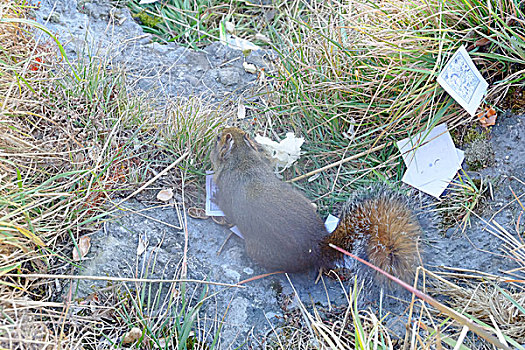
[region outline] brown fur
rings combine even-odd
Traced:
[[[405,281],[410,281],[414,274],[414,270],[417,265],[417,259],[418,241],[421,231],[420,225],[410,209],[406,200],[402,195],[389,191],[381,190],[368,198],[359,198],[349,201],[345,206],[341,215],[341,220],[335,231],[327,238],[326,243],[331,243],[354,253],[391,274]],[[330,248],[325,246],[322,253],[330,263],[343,258],[341,254]],[[376,278],[383,279],[378,274]]]
[[[216,201],[230,222],[238,226],[245,237],[246,250],[250,257],[267,269],[291,272],[303,271],[316,266],[334,267],[334,262],[343,257],[326,244],[331,243],[358,254],[377,266],[407,281],[413,273],[416,262],[417,242],[420,231],[419,225],[401,196],[387,191],[380,193],[373,198],[350,200],[345,206],[341,216],[341,221],[334,233],[328,236],[323,223],[308,199],[289,184],[278,180],[270,165],[244,131],[237,128],[225,128],[219,137],[211,155],[218,190]]]
[[[218,188],[217,203],[230,222],[235,224],[244,235],[246,249],[249,256],[264,267],[271,270],[283,270],[289,272],[300,272],[319,265],[320,243],[326,234],[324,224],[307,198],[289,184],[279,180],[266,160],[257,150],[254,144],[242,130],[235,128],[228,128],[223,130],[211,155],[214,171],[214,177]]]

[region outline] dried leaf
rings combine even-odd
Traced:
[[[169,343],[169,339],[165,338],[159,338],[157,342],[153,344],[155,348],[165,349],[166,347]]]
[[[172,189],[165,189],[158,192],[157,197],[158,200],[166,202],[173,198],[173,194],[174,196]]]
[[[189,216],[196,219],[202,219],[204,220],[209,218],[210,217],[206,215],[206,211],[204,209],[195,207],[188,208],[188,212],[187,210]]]
[[[133,343],[140,339],[140,338],[142,335],[142,331],[137,327],[133,327],[124,337],[122,341],[123,344],[128,344]]]
[[[497,117],[497,112],[491,107],[485,107],[485,111],[478,114],[479,121],[482,127],[486,127],[490,126],[495,125],[495,124]]]
[[[243,52],[246,51],[254,51],[259,50],[262,48],[258,46],[245,39],[232,35],[227,35],[224,41],[229,46],[233,48],[242,50]]]
[[[220,217],[212,216],[212,221],[219,225],[226,225],[229,223],[226,220],[226,218],[222,216]]]
[[[497,119],[497,115],[495,115],[487,118],[483,118],[480,122],[483,127],[486,127],[495,125],[496,119]]]
[[[245,119],[246,115],[246,109],[245,105],[240,102],[239,101],[237,112],[237,117],[240,121],[241,120]]]
[[[234,23],[227,21],[223,24],[225,24],[225,28],[228,33],[234,34],[235,32],[235,27]]]
[[[313,182],[314,181],[321,176],[321,173],[317,173],[317,174],[312,175],[314,176],[309,177],[307,181],[309,182]]]
[[[149,244],[149,242],[146,235],[144,234],[139,236],[139,242],[137,248],[137,255],[139,256],[143,254]]]
[[[258,40],[265,41],[263,42],[269,43],[271,42],[269,38],[263,34],[259,33],[258,33],[255,35],[255,39]]]
[[[79,261],[87,255],[90,249],[90,237],[86,235],[81,237],[80,238],[77,245],[79,247],[74,247],[72,256],[74,261]]]
[[[486,45],[490,43],[490,39],[486,38],[482,38],[478,40],[474,43],[475,48],[476,47],[481,47]]]

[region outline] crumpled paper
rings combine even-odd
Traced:
[[[290,167],[296,161],[301,157],[301,147],[304,142],[304,138],[295,136],[292,132],[286,134],[286,138],[278,142],[274,141],[267,137],[257,135],[254,140],[261,145],[265,151],[269,153],[277,168],[281,168],[279,172],[281,172]]]

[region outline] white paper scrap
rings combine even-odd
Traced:
[[[447,63],[439,75],[437,81],[470,115],[474,116],[488,87],[488,84],[478,70],[469,55],[464,46],[461,46]]]
[[[232,35],[227,34],[225,41],[221,41],[224,43],[228,46],[238,50],[247,51],[247,50],[256,51],[261,49],[262,48],[258,46],[245,39]]]
[[[412,137],[396,142],[407,168],[402,181],[416,188],[437,198],[441,195],[461,167],[461,164],[464,158],[464,152],[455,148],[451,137],[448,131],[446,122],[437,126],[430,131],[426,130]]]
[[[238,228],[237,226],[234,226],[230,228],[231,231],[239,237],[243,239],[244,239],[243,235],[242,234]]]
[[[328,232],[328,233],[332,233],[336,228],[339,222],[339,218],[336,217],[330,214],[327,217],[324,224]]]
[[[213,201],[216,192],[216,188],[213,179],[213,173],[207,170],[206,179],[206,191],[205,214],[208,216],[224,216],[224,214],[217,205]]]
[[[299,159],[301,155],[301,147],[304,142],[304,138],[300,137],[296,137],[294,133],[290,132],[286,134],[286,138],[278,142],[271,140],[270,138],[258,135],[255,137],[255,141],[261,145],[266,151],[270,153],[271,157],[275,160],[277,167],[283,168],[280,170],[283,171],[293,165],[293,163]]]

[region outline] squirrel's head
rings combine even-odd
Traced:
[[[236,127],[229,127],[224,129],[218,134],[216,142],[211,154],[211,161],[216,171],[218,166],[231,158],[235,155],[246,154],[253,152],[257,152],[257,147],[254,142],[251,140],[246,132]]]

